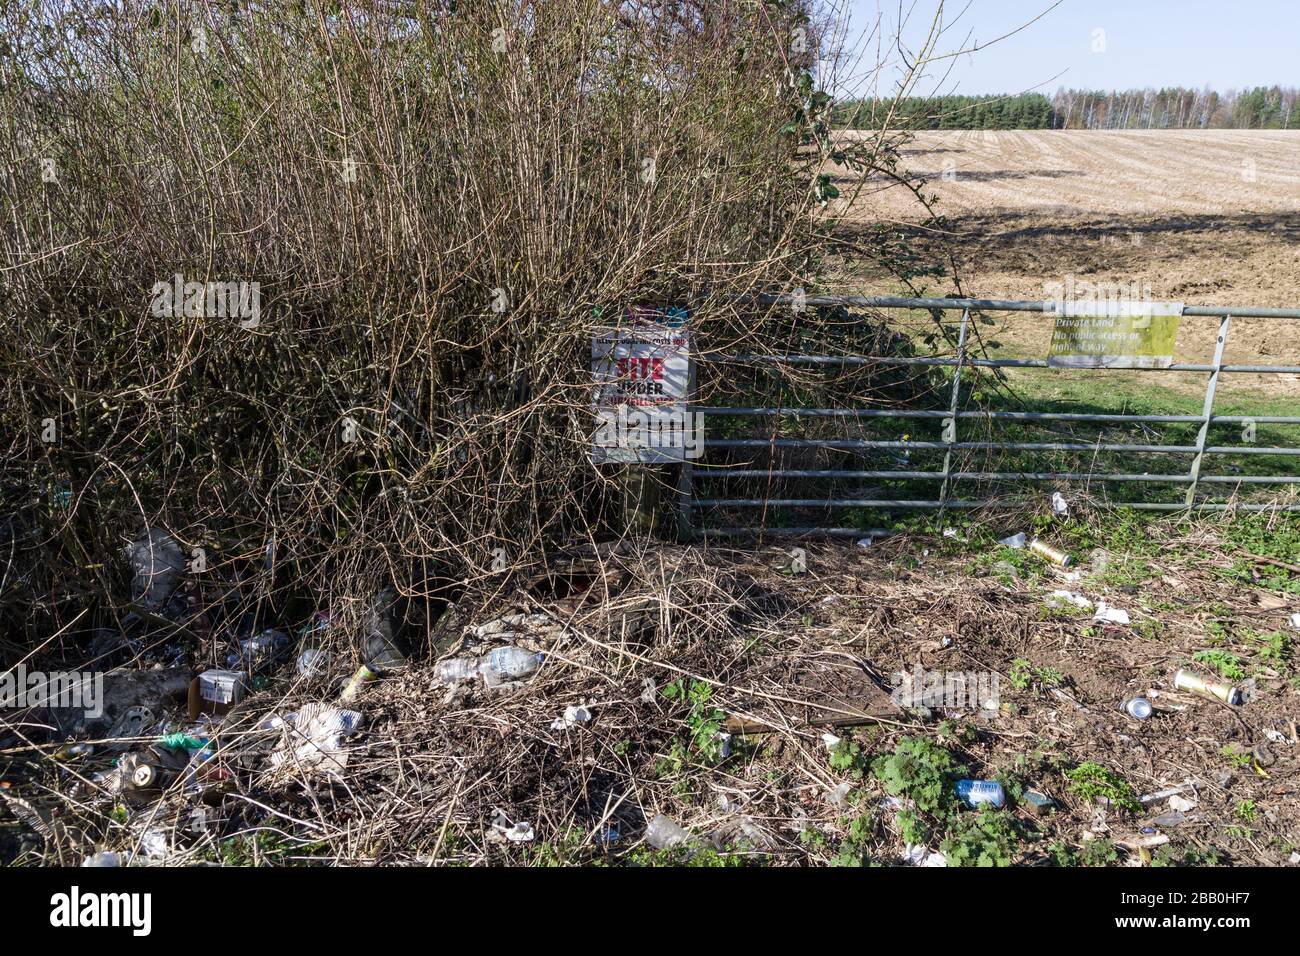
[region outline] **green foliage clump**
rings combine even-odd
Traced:
[[[911,800],[918,811],[930,814],[941,814],[952,807],[951,780],[965,769],[955,764],[949,751],[924,737],[909,737],[901,740],[893,752],[877,758],[872,764],[872,771],[889,794]]]
[[[1221,865],[1221,858],[1216,850],[1209,848],[1203,849],[1193,846],[1179,846],[1171,843],[1158,848],[1152,857],[1150,865],[1154,867],[1176,867],[1217,866]]]
[[[867,767],[867,763],[862,753],[860,745],[850,740],[845,739],[838,742],[830,749],[829,762],[831,768],[845,774],[855,780],[861,780]]]
[[[1087,761],[1064,774],[1070,781],[1070,791],[1079,798],[1090,801],[1098,797],[1106,798],[1113,806],[1135,813],[1142,807],[1132,786],[1116,773],[1092,761]]]
[[[1238,680],[1244,678],[1246,674],[1239,658],[1235,655],[1219,649],[1210,649],[1196,652],[1193,656],[1194,661],[1214,668],[1220,675],[1229,680]]]
[[[1087,841],[1078,855],[1078,865],[1088,867],[1102,867],[1111,865],[1118,861],[1119,855],[1116,845],[1108,837]]]
[[[718,765],[723,761],[724,739],[721,734],[726,712],[709,704],[712,696],[712,687],[706,682],[693,680],[688,683],[682,678],[665,685],[661,692],[665,698],[685,703],[689,707],[685,722],[690,733],[689,748],[677,746],[669,754],[678,772],[693,753],[701,762],[711,765]]]
[[[984,807],[978,813],[957,816],[947,837],[941,842],[940,849],[945,856],[949,866],[1003,867],[1010,865],[1019,841],[1019,832],[1014,816]]]

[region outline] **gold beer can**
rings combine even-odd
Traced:
[[[357,695],[362,685],[376,678],[378,674],[366,665],[363,664],[346,683],[340,694],[339,701],[345,703],[352,701]]]
[[[1228,684],[1205,677],[1185,669],[1181,669],[1175,674],[1174,685],[1176,689],[1192,692],[1212,697],[1228,704],[1240,704],[1241,696],[1239,689]]]
[[[1030,550],[1046,560],[1063,568],[1069,568],[1073,563],[1072,557],[1063,551],[1035,537],[1030,542],[1028,546]]]

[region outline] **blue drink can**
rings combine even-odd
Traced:
[[[990,806],[996,808],[1001,808],[1005,806],[1005,794],[1001,784],[995,781],[966,779],[957,781],[955,789],[957,797],[972,808],[978,808],[982,806]]]

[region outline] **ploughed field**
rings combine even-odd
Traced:
[[[857,191],[854,176],[835,174],[847,233],[858,224],[888,220],[904,223],[924,251],[932,251],[955,264],[962,290],[973,296],[1038,300],[1066,294],[1182,301],[1192,304],[1300,307],[1300,133],[1283,131],[1151,131],[931,131],[918,133],[902,152],[903,167],[926,178],[925,194],[934,194],[949,226],[939,234],[913,228],[925,215],[912,194],[883,180],[872,180]],[[1225,351],[1228,363],[1300,365],[1300,320],[1236,320]],[[1006,321],[996,335],[1005,356],[1046,355],[1051,322],[1024,316]],[[1209,362],[1218,330],[1214,319],[1184,319],[1175,358],[1190,362]],[[1231,387],[1263,397],[1300,396],[1300,375],[1233,377]],[[840,277],[846,288],[869,293],[898,292],[898,285],[849,256]],[[1160,376],[1162,386],[1199,393],[1204,377]],[[928,291],[942,295],[953,290],[952,278],[932,282]]]

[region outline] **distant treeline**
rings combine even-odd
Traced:
[[[1035,129],[1300,129],[1300,89],[1272,86],[1220,93],[1209,89],[1172,88],[1120,91],[1058,90],[1050,100],[1042,94],[916,97],[895,100],[873,99],[843,101],[835,106],[835,123],[842,128],[871,127],[893,110],[892,127],[924,130]]]
[[[865,100],[847,101],[837,104],[834,121],[843,128],[879,128],[878,124],[893,110],[895,117],[888,122],[891,127],[924,130],[947,129],[1044,129],[1053,127],[1053,104],[1043,94],[1022,94],[1014,96],[991,95],[979,96],[952,95],[928,98],[913,97],[896,100]]]
[[[1055,128],[1082,129],[1165,129],[1198,128],[1231,129],[1300,129],[1300,89],[1273,86],[1221,93],[1208,89],[1168,88],[1114,92],[1059,89],[1052,100]]]

